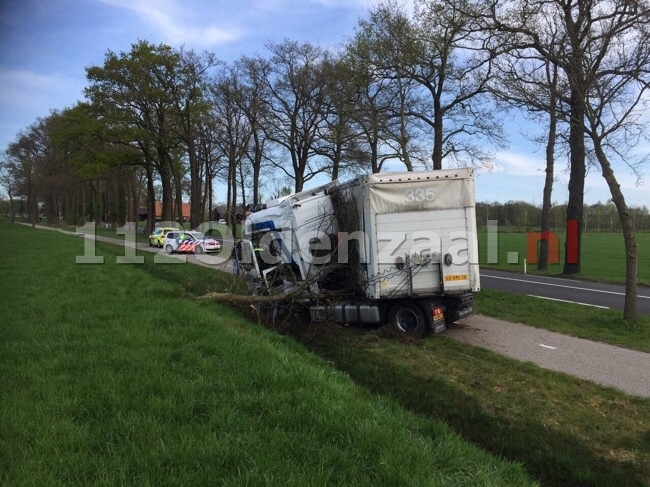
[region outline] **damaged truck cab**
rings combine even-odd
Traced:
[[[268,202],[262,210],[250,214],[245,222],[241,247],[237,253],[240,268],[254,294],[284,294],[289,299],[301,301],[309,307],[312,320],[346,323],[390,324],[401,332],[422,336],[431,330],[442,331],[447,325],[472,313],[474,294],[480,290],[473,170],[465,169],[368,174],[344,183],[335,181],[316,188]]]

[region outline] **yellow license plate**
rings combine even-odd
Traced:
[[[444,278],[445,281],[459,281],[468,280],[468,275],[466,274],[460,274],[456,275],[446,275]]]

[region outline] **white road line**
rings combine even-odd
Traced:
[[[530,275],[530,277],[533,277],[537,279],[549,279],[558,280],[564,282],[574,282],[581,283],[584,281],[579,280],[563,278],[554,277],[538,275]],[[481,272],[481,276],[491,277],[495,278],[499,278],[501,276],[490,275],[483,272]],[[506,272],[508,271],[503,271]],[[536,282],[538,281],[533,281]]]
[[[555,347],[550,346],[542,344],[538,344],[542,347],[554,350],[558,349]]]
[[[609,307],[604,306],[585,303],[573,301],[554,298],[546,297],[542,296],[532,295],[527,295],[527,296],[536,298],[549,300],[576,304],[604,309],[609,309]]]
[[[590,288],[586,288],[570,286],[561,285],[557,284],[540,282],[521,279],[509,278],[505,277],[482,274],[481,273],[481,277],[485,277],[520,282],[549,286],[564,288],[577,290],[581,290],[616,295],[625,296],[625,293],[611,291],[599,290]],[[637,295],[638,298],[646,299],[650,299],[650,296]]]

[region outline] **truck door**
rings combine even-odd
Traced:
[[[376,215],[376,268],[374,281],[377,281],[378,295],[383,298],[392,298],[433,295],[441,292],[440,260],[441,256],[441,239],[424,217],[423,211],[389,213]]]
[[[236,257],[238,260],[239,269],[243,276],[249,282],[249,287],[252,293],[257,295],[262,293],[261,284],[262,285],[260,268],[256,258],[253,242],[249,240],[242,240],[236,247]]]
[[[464,227],[451,230],[442,238],[443,246],[440,265],[441,267],[443,292],[451,294],[465,292],[471,290],[470,280],[471,272],[471,256],[473,253],[470,248],[470,237]],[[455,209],[446,211],[458,213],[456,217],[458,221],[465,222],[464,209]]]

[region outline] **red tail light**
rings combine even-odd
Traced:
[[[444,319],[444,309],[446,309],[442,306],[432,308],[432,312],[431,310],[433,320],[436,321],[443,319]]]

